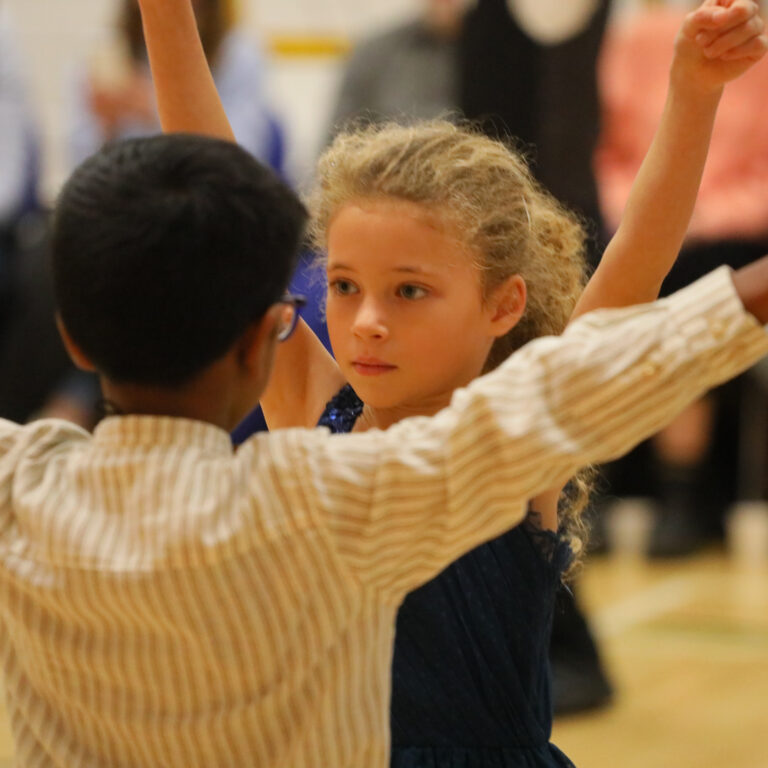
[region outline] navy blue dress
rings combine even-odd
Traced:
[[[555,597],[563,571],[571,557],[570,547],[554,533],[541,530],[529,515],[529,520],[494,540],[475,548],[405,599],[397,616],[393,669],[391,719],[393,768],[573,768],[573,764],[550,742],[552,715],[548,654]],[[335,433],[351,432],[364,406],[348,385],[328,405],[319,423]]]

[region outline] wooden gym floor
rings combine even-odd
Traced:
[[[556,724],[553,740],[581,768],[768,768],[768,568],[737,567],[721,553],[713,552],[668,564],[619,561],[608,557],[591,559],[581,577],[581,596],[591,616],[617,691],[614,704],[600,713],[563,719]],[[0,768],[11,768],[12,740],[4,719],[0,723]]]
[[[717,552],[666,564],[619,562],[606,557],[588,562],[582,580],[582,596],[602,646],[617,692],[615,704],[601,713],[562,720],[556,724],[553,740],[581,768],[768,768],[768,567],[737,566]]]

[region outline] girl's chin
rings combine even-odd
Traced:
[[[357,375],[353,372],[346,378],[360,399],[367,405],[374,408],[395,408],[404,401],[404,394],[398,388],[393,386],[391,381],[387,382],[380,377],[374,377]]]
[[[373,385],[367,381],[358,381],[349,381],[358,396],[367,406],[377,409],[388,409],[395,408],[402,404],[403,400],[398,394],[391,391],[386,391],[385,387]]]
[[[422,391],[415,391],[393,386],[393,382],[387,382],[367,377],[354,376],[350,378],[349,382],[360,399],[370,408],[381,410],[402,410],[407,415],[430,415],[447,406],[450,402],[451,393],[439,396]]]

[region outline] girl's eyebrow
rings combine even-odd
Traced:
[[[427,275],[430,274],[434,274],[434,272],[419,266],[402,265],[400,266],[393,267],[391,271],[402,273]],[[327,264],[327,271],[330,272],[335,270],[356,271],[355,269],[347,264],[340,262],[332,261]]]

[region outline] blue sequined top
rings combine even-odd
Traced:
[[[398,613],[393,664],[391,719],[393,768],[572,768],[572,763],[550,741],[552,722],[548,652],[556,590],[571,557],[570,547],[555,533],[542,530],[529,515],[529,520],[494,540],[475,548],[406,598]],[[348,385],[329,403],[319,423],[335,433],[350,433],[361,413],[364,405]]]

